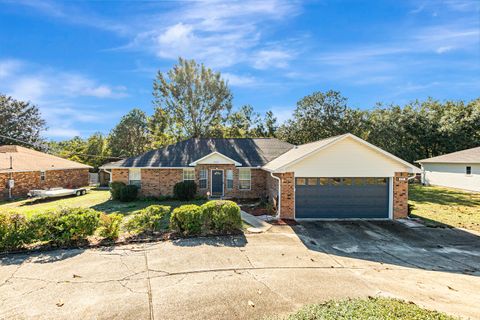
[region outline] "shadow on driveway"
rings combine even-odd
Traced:
[[[194,247],[204,245],[216,247],[245,247],[247,243],[247,239],[243,233],[242,234],[230,236],[219,236],[205,237],[187,238],[177,239],[172,241],[173,245],[181,247]]]
[[[408,227],[399,222],[391,221],[360,221],[316,221],[302,222],[292,228],[298,234],[305,246],[312,250],[324,252],[330,255],[364,260],[426,270],[447,272],[480,276],[480,237],[472,233],[456,229],[444,228]]]

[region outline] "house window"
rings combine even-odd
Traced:
[[[306,178],[297,178],[296,181],[297,181],[297,185],[304,186],[302,185],[306,185]]]
[[[227,189],[233,189],[233,170],[227,170],[226,174],[227,178]]]
[[[471,170],[471,166],[467,166],[466,169],[466,173],[467,175],[471,175],[472,174]]]
[[[208,171],[205,169],[201,169],[199,173],[199,188],[202,189],[206,189],[207,187]]]
[[[41,181],[45,181],[46,179],[46,172],[44,171],[40,171],[40,179]]]
[[[239,170],[239,189],[242,190],[250,190],[251,188],[251,169],[241,168]]]
[[[193,168],[191,169],[184,169],[183,172],[183,181],[194,181],[195,179],[195,172]]]
[[[135,185],[139,187],[141,186],[141,169],[137,168],[131,168],[133,169],[129,169],[129,184],[131,185]]]
[[[317,185],[317,178],[308,178],[307,181],[308,185],[314,186]]]

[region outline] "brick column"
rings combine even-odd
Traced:
[[[406,218],[408,215],[408,172],[396,172],[393,183],[393,218],[395,219]]]
[[[288,173],[283,173],[279,176],[281,180],[281,210],[280,214],[282,219],[294,219],[295,213],[295,189],[294,172],[286,172]]]

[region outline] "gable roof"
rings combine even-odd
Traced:
[[[217,152],[237,162],[244,167],[260,167],[293,148],[292,144],[273,138],[192,138],[162,148],[150,151],[138,156],[125,159],[120,161],[109,163],[101,167],[102,169],[140,167],[142,168],[157,167],[187,167],[192,163],[214,152]]]
[[[447,154],[426,159],[419,160],[415,162],[422,163],[480,163],[480,147],[476,147],[474,148],[468,149],[455,152]]]
[[[400,163],[408,168],[413,172],[421,172],[418,168],[411,164],[376,146],[371,144],[364,140],[355,136],[355,135],[348,133],[342,135],[331,137],[314,142],[297,146],[273,160],[264,166],[263,169],[272,172],[278,172],[287,167],[313,154],[334,144],[347,138],[351,138],[358,142],[363,144],[372,149],[395,161]]]
[[[38,151],[15,145],[2,145],[0,148],[0,172],[10,172],[43,171],[49,170],[72,169],[89,169],[91,166],[68,160]],[[12,161],[12,169],[10,169],[10,158]]]

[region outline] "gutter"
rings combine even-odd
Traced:
[[[270,172],[271,177],[277,180],[278,182],[278,203],[277,210],[276,219],[279,219],[280,218],[281,206],[281,179],[278,177],[273,175],[273,172]]]

